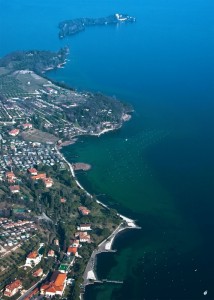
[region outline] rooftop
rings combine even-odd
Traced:
[[[32,259],[33,259],[37,258],[38,254],[38,252],[36,251],[32,251],[34,252],[29,253],[27,257],[27,258]]]

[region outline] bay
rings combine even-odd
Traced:
[[[2,55],[14,50],[35,48],[55,50],[67,44],[72,50],[66,68],[49,73],[52,78],[65,81],[80,90],[100,91],[131,103],[135,110],[131,121],[126,123],[120,130],[104,135],[99,138],[91,137],[80,138],[77,144],[64,148],[63,152],[68,159],[90,163],[93,169],[86,173],[78,173],[78,177],[83,186],[104,201],[130,217],[136,219],[143,230],[125,232],[118,237],[114,244],[118,253],[98,256],[97,271],[100,278],[124,280],[124,285],[104,285],[89,287],[86,292],[86,299],[118,299],[136,300],[147,299],[178,300],[213,299],[214,253],[213,233],[214,229],[214,195],[213,186],[214,154],[213,115],[214,78],[213,1],[185,0],[105,1],[90,0],[80,1],[36,1],[16,0],[10,1],[0,0],[0,37],[1,41],[0,54]],[[116,12],[127,13],[137,17],[137,22],[133,24],[90,28],[76,36],[60,41],[57,36],[57,25],[60,20],[85,16],[105,16]],[[207,296],[202,295],[205,290],[209,290]]]

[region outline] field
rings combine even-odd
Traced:
[[[33,129],[22,133],[22,136],[24,140],[28,141],[44,143],[53,143],[57,142],[58,138],[51,134],[41,131],[37,129]]]

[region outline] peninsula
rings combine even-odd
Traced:
[[[20,70],[30,70],[36,73],[40,74],[53,69],[61,67],[62,65],[66,63],[66,57],[69,53],[69,47],[63,47],[58,52],[46,51],[37,50],[21,51],[16,51],[8,54],[0,59],[0,66],[6,73],[15,71]],[[1,71],[0,74],[1,76]]]
[[[32,51],[13,52],[0,59],[0,122],[4,123],[12,122],[14,128],[21,120],[30,119],[33,124],[34,130],[30,133],[24,133],[25,138],[32,138],[37,142],[38,129],[53,135],[63,146],[66,141],[73,141],[73,137],[80,135],[99,135],[108,131],[118,129],[127,118],[133,110],[129,104],[123,103],[112,97],[106,96],[100,93],[82,92],[78,92],[62,83],[51,81],[44,77],[43,73],[53,68],[57,68],[62,64],[66,63],[66,57],[69,51],[67,47],[56,52],[32,50]]]
[[[51,69],[58,68],[65,63],[69,48],[64,48],[56,52],[32,50],[28,51],[16,51],[0,59],[0,284],[0,298],[5,299],[8,295],[20,300],[29,299],[39,294],[41,298],[57,295],[70,299],[79,299],[79,295],[83,293],[86,285],[94,283],[97,279],[93,263],[98,253],[111,251],[113,239],[120,231],[129,228],[137,228],[132,220],[127,219],[102,203],[94,196],[85,191],[75,176],[74,170],[90,170],[90,165],[83,163],[70,164],[59,151],[61,147],[74,143],[79,135],[99,135],[120,128],[124,122],[131,118],[132,107],[114,98],[99,93],[79,92],[60,82],[54,82],[45,77],[44,73]],[[60,290],[56,290],[56,283],[60,279],[62,283]]]
[[[127,23],[132,23],[136,21],[137,20],[133,17],[125,14],[120,14],[116,13],[116,14],[101,18],[81,18],[70,20],[66,20],[59,23],[59,38],[62,39],[67,36],[70,36],[78,33],[85,30],[86,27],[91,26],[95,26],[117,24],[124,22]]]

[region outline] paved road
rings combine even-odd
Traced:
[[[29,289],[26,291],[26,293],[19,297],[17,300],[23,300],[36,288],[39,284],[40,283],[44,280],[45,280],[48,274],[44,274],[46,275],[42,275],[44,276],[34,285]]]

